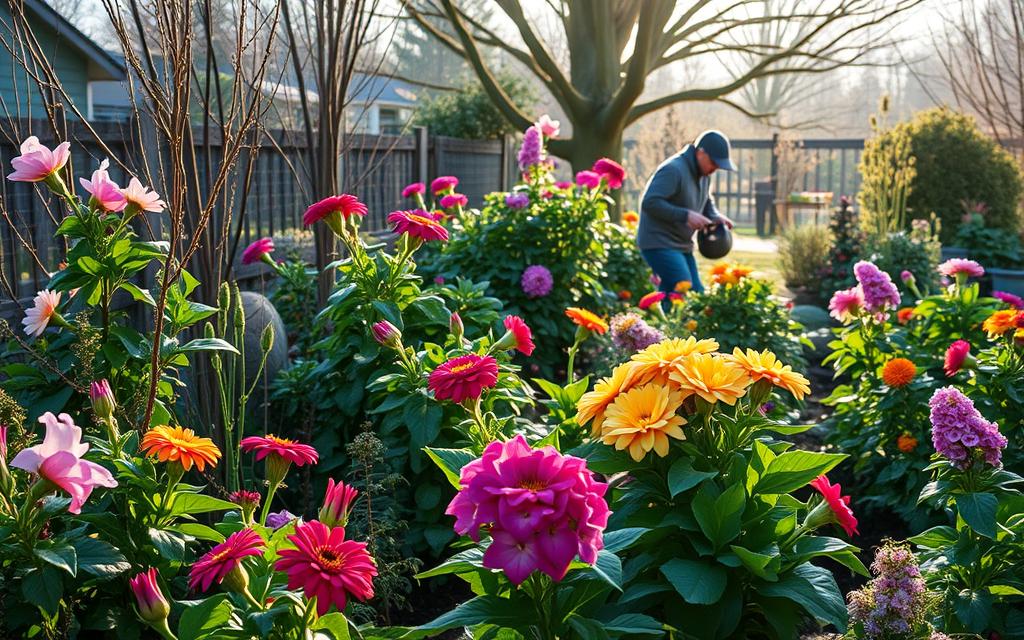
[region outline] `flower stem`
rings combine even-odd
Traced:
[[[261,526],[266,526],[266,522],[273,498],[281,482],[271,484],[261,511],[260,522]]]

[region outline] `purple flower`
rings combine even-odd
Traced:
[[[992,296],[998,299],[1013,308],[1018,309],[1024,309],[1024,299],[1014,294],[1000,291],[993,291]]]
[[[551,272],[545,267],[541,265],[531,265],[526,268],[522,274],[520,283],[523,291],[529,298],[537,298],[547,296],[551,291],[553,287],[553,278]]]
[[[266,520],[266,526],[276,530],[287,525],[294,520],[296,520],[296,516],[285,510],[280,510],[282,511],[269,513]]]
[[[850,593],[848,610],[852,622],[862,624],[868,639],[876,639],[906,636],[911,630],[924,623],[928,606],[928,594],[916,558],[904,543],[899,543],[888,541],[878,550],[870,569],[874,577],[865,587]]]
[[[888,316],[887,310],[899,307],[901,300],[900,294],[888,274],[882,271],[873,263],[861,260],[854,265],[854,273],[863,294],[865,309],[876,316],[879,321],[885,320]]]
[[[518,154],[518,163],[521,170],[524,170],[530,167],[541,163],[543,151],[542,146],[542,136],[540,131],[536,126],[532,126],[524,132],[522,144]]]
[[[950,460],[959,468],[965,469],[972,464],[975,450],[981,455],[986,463],[996,467],[1001,466],[1001,454],[1007,443],[1007,439],[999,432],[997,424],[987,421],[975,407],[972,401],[956,388],[951,386],[938,389],[929,401],[933,445],[937,453]]]
[[[434,283],[437,285],[444,285],[446,280],[444,276],[439,275],[434,277]]]
[[[620,349],[631,354],[642,350],[653,344],[657,344],[665,339],[664,334],[646,323],[638,314],[631,312],[614,316],[609,323],[612,341]]]
[[[512,209],[521,209],[529,205],[530,199],[528,195],[524,193],[516,192],[518,193],[510,193],[505,196],[505,204]]]

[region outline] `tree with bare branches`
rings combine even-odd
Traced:
[[[515,29],[518,39],[476,22],[455,0],[411,0],[406,6],[409,16],[468,61],[491,98],[513,124],[525,129],[534,119],[516,108],[501,89],[484,55],[485,48],[495,48],[521,63],[548,89],[572,124],[572,136],[552,141],[550,151],[569,160],[577,169],[589,166],[597,156],[621,159],[623,128],[650,113],[676,103],[690,101],[719,101],[746,111],[732,96],[755,79],[779,75],[818,74],[862,61],[867,53],[887,40],[898,18],[923,0],[850,0],[800,1],[787,10],[775,12],[769,4],[748,0],[698,1],[680,4],[672,0],[550,0],[542,5],[521,0],[495,0]],[[711,70],[699,85],[683,87],[660,96],[644,97],[647,76],[669,65],[703,63]],[[537,10],[556,15],[568,54],[567,70],[551,52],[562,43],[548,44],[536,32]],[[763,25],[800,24],[785,42],[765,41]],[[445,28],[437,27],[437,17],[447,18]]]

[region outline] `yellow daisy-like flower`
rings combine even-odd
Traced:
[[[627,383],[631,367],[629,363],[624,363],[614,369],[611,376],[598,380],[595,384],[593,390],[586,393],[579,400],[577,406],[576,422],[581,426],[592,420],[591,428],[592,436],[597,437],[601,432],[602,425],[604,421],[606,409],[624,390],[628,389]]]
[[[982,327],[987,333],[990,338],[1003,335],[1006,332],[1017,328],[1016,319],[1021,312],[1015,309],[1007,309],[994,312],[990,317],[985,320]]]
[[[683,392],[685,397],[695,394],[711,404],[721,401],[731,406],[745,394],[752,381],[750,376],[745,369],[734,361],[718,354],[695,354],[676,363],[669,376],[671,381],[677,384]]]
[[[731,357],[727,356],[746,370],[754,383],[762,379],[769,380],[773,385],[788,390],[798,401],[810,393],[809,380],[801,374],[794,371],[790,365],[784,365],[769,349],[759,352],[748,348],[745,352],[736,346]]]
[[[634,461],[639,462],[652,449],[661,457],[667,456],[669,449],[669,438],[685,439],[681,426],[687,421],[676,413],[685,398],[681,392],[656,384],[647,384],[621,393],[606,410],[601,432],[602,443],[612,445],[618,450],[627,450]]]
[[[678,338],[669,339],[650,346],[633,355],[631,359],[632,370],[630,376],[629,385],[637,385],[652,382],[663,385],[669,384],[669,374],[675,363],[696,353],[710,353],[716,351],[719,347],[718,342],[713,339],[698,340],[691,336],[684,339]]]

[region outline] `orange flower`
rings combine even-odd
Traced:
[[[905,386],[911,382],[916,375],[917,371],[916,367],[913,362],[905,358],[896,358],[889,361],[883,366],[882,373],[882,377],[885,384],[893,388],[900,388]]]
[[[678,385],[686,397],[696,394],[707,402],[713,404],[719,400],[731,406],[735,405],[737,400],[744,395],[752,381],[746,370],[734,361],[719,354],[707,354],[697,353],[676,363],[674,369],[669,375],[670,380]]]
[[[156,456],[160,462],[178,462],[186,472],[194,465],[202,473],[207,465],[214,467],[221,456],[221,452],[211,439],[197,436],[193,430],[176,426],[162,425],[151,428],[143,437],[140,449],[145,453]]]
[[[619,299],[624,301],[632,299],[632,293],[628,290],[621,290],[618,294]]]
[[[1015,309],[1003,309],[995,312],[983,322],[983,328],[988,334],[990,338],[1003,335],[1006,332],[1017,328],[1017,321],[1018,315],[1022,313]]]
[[[686,321],[685,328],[691,332],[695,332],[698,327],[697,321],[693,319]]]
[[[908,433],[904,433],[897,438],[897,446],[900,451],[904,453],[911,453],[918,446],[918,440]]]
[[[622,219],[623,223],[629,226],[636,226],[639,222],[639,215],[634,211],[627,211],[623,213]]]
[[[752,349],[747,349],[745,353],[740,348],[735,347],[731,359],[745,369],[755,383],[764,378],[776,386],[788,390],[797,400],[801,400],[806,394],[810,393],[809,381],[806,377],[792,370],[791,366],[785,365],[769,350],[765,350],[760,353]]]
[[[627,386],[637,385],[652,382],[662,385],[670,384],[669,375],[676,363],[696,353],[712,353],[719,348],[718,342],[712,339],[699,340],[691,336],[684,339],[678,338],[668,339],[650,346],[633,355],[630,361],[630,373],[626,382]]]
[[[914,313],[914,309],[910,307],[904,307],[906,308],[899,309],[897,313],[898,322],[901,324],[907,324],[913,317]]]
[[[674,291],[678,293],[686,293],[690,291],[692,287],[692,282],[688,280],[682,280],[677,283],[674,288]]]
[[[744,277],[750,274],[753,270],[752,268],[736,264],[724,263],[716,263],[711,270],[711,280],[715,283],[725,285],[732,285],[736,284]]]
[[[581,426],[592,420],[591,430],[594,438],[600,434],[606,409],[617,397],[622,392],[629,389],[628,380],[631,366],[629,362],[619,365],[614,369],[610,377],[601,379],[596,382],[592,391],[583,394],[577,405],[576,422]]]
[[[591,311],[582,308],[570,307],[565,310],[565,315],[571,319],[573,323],[579,326],[598,334],[603,334],[607,332],[608,328],[607,323]]]

